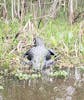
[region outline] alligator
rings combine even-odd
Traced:
[[[56,57],[56,56],[55,52],[51,49],[47,49],[45,46],[43,39],[39,37],[37,37],[33,39],[34,45],[34,46],[27,51],[23,56],[24,57],[25,57],[29,60],[29,64],[36,70],[43,70],[49,68],[50,68],[50,65],[51,67],[54,63],[54,59],[53,61],[52,56],[55,57]]]

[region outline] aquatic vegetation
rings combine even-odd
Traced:
[[[68,76],[68,72],[67,72],[63,70],[58,70],[60,71],[55,71],[55,72],[50,74],[51,78],[52,77],[62,78],[60,79],[65,78]]]
[[[14,76],[20,80],[24,80],[35,79],[41,78],[41,74],[39,73],[34,73],[30,74],[24,73],[19,70],[18,69]]]

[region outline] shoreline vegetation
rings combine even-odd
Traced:
[[[16,73],[20,67],[20,66],[23,67],[23,65],[21,65],[22,57],[22,56],[24,53],[26,51],[31,47],[33,46],[33,41],[32,43],[33,38],[37,36],[42,37],[45,43],[47,48],[52,48],[58,54],[58,58],[55,63],[56,63],[55,67],[53,71],[57,71],[57,68],[62,69],[78,67],[79,68],[84,67],[84,13],[83,8],[84,3],[83,0],[80,1],[83,3],[79,3],[81,2],[76,0],[73,2],[73,0],[72,0],[65,2],[67,0],[62,0],[62,2],[59,1],[61,0],[45,0],[45,2],[42,0],[18,0],[17,4],[16,5],[16,0],[12,0],[12,2],[11,2],[8,0],[2,0],[4,1],[0,3],[0,12],[1,10],[0,17],[0,70],[1,68],[0,73],[7,73],[4,71],[7,71],[11,73]],[[56,73],[55,73],[51,76],[54,76],[54,74],[66,74],[66,72],[58,72]]]

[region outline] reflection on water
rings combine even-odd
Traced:
[[[42,79],[35,80],[25,81],[11,80],[7,80],[5,81],[4,90],[1,91],[0,96],[0,100],[84,100],[84,75],[81,76],[79,73],[80,72],[76,69],[74,73],[74,77],[70,76],[69,79],[64,80],[60,79],[55,79],[51,82],[52,81],[40,80]],[[76,75],[80,75],[80,78],[79,76],[77,77]]]

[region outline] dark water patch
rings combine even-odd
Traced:
[[[67,78],[63,79],[55,78],[56,77],[52,78],[44,77],[44,78],[25,80],[21,80],[5,78],[3,82],[2,83],[2,84],[4,88],[3,90],[0,90],[0,100],[84,100],[84,73],[82,72],[81,72],[80,68],[74,68],[69,70],[69,76]]]

